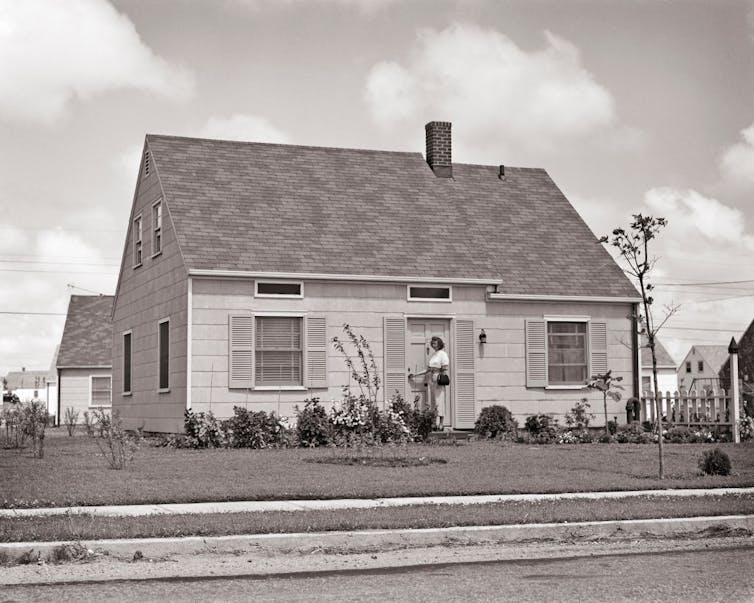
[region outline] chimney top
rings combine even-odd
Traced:
[[[451,145],[451,122],[432,121],[425,125],[426,139],[426,160],[432,170],[437,177],[446,178],[452,178]]]

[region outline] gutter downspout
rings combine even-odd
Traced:
[[[56,426],[60,427],[61,413],[61,369],[57,368],[57,407],[56,422]]]
[[[640,388],[641,380],[640,372],[641,366],[640,358],[641,352],[639,346],[638,320],[639,304],[636,303],[632,305],[632,317],[631,321],[632,329],[633,368],[633,397],[640,398],[641,394]]]

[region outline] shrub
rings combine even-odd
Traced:
[[[593,440],[591,433],[588,429],[569,429],[558,432],[554,442],[561,444],[568,444],[591,443]]]
[[[427,441],[437,422],[438,416],[437,408],[422,408],[417,405],[412,410],[410,415],[408,424],[413,440],[423,442]]]
[[[731,464],[729,456],[723,451],[718,448],[716,448],[711,451],[705,451],[699,461],[699,468],[704,474],[711,475],[729,475],[731,470]]]
[[[475,432],[487,438],[494,438],[499,437],[515,439],[517,434],[518,425],[517,421],[513,418],[512,414],[505,406],[497,405],[492,405],[482,409],[474,427]]]
[[[643,444],[652,442],[653,438],[651,432],[647,431],[638,423],[631,423],[631,424],[619,427],[615,435],[615,438],[618,443],[639,443]]]
[[[589,412],[590,406],[586,398],[583,398],[578,402],[565,414],[565,421],[567,426],[572,429],[582,430],[588,428],[590,422],[594,417],[593,413]]]
[[[557,421],[549,415],[541,413],[536,415],[532,415],[526,418],[525,423],[525,428],[530,435],[530,439],[539,444],[547,444],[556,441],[557,435]]]
[[[411,412],[411,408],[400,394],[396,392],[390,400],[385,412],[378,412],[375,428],[375,436],[378,442],[384,444],[404,444],[413,438],[408,423]]]
[[[49,418],[46,403],[39,400],[34,400],[29,403],[21,407],[21,428],[26,437],[30,438],[32,443],[32,453],[35,458],[44,458],[44,446],[45,430],[47,426]]]
[[[617,432],[618,428],[618,424],[617,417],[614,417],[614,419],[609,421],[607,426],[608,428],[608,433],[611,435],[615,435]]]
[[[694,435],[689,428],[682,426],[675,426],[668,430],[665,437],[666,441],[673,443],[686,443],[694,441]]]
[[[297,419],[296,426],[296,430],[300,446],[309,447],[324,446],[328,445],[332,442],[333,432],[332,427],[329,421],[326,409],[321,405],[319,399],[315,397],[311,399],[305,400],[305,405],[303,409],[295,408]]]
[[[212,411],[194,413],[191,409],[186,409],[184,413],[184,428],[186,436],[179,444],[191,448],[208,448],[221,447],[226,443],[227,439],[225,431],[221,422],[217,420]]]
[[[741,441],[746,441],[754,438],[754,419],[751,415],[746,415],[740,419],[739,424],[739,433]]]
[[[78,422],[79,415],[79,411],[72,407],[68,407],[65,411],[64,418],[64,423],[66,426],[69,437],[73,436],[76,426]]]
[[[89,413],[88,411],[84,411],[83,415],[84,425],[87,436],[91,437],[91,438],[95,437],[95,427],[96,419],[93,414]]]
[[[129,434],[123,427],[122,421],[117,410],[110,415],[105,415],[108,419],[100,423],[102,431],[102,437],[96,439],[97,444],[103,456],[109,464],[110,468],[119,470],[124,469],[129,462],[131,462],[136,451],[139,447],[141,439],[141,434],[137,432],[136,435]]]
[[[4,404],[2,410],[2,419],[5,426],[5,433],[6,445],[12,448],[22,448],[26,439],[26,434],[22,426],[22,409],[23,407],[21,403],[12,403],[10,404]]]
[[[230,434],[229,442],[233,448],[257,448],[280,447],[286,444],[288,440],[284,432],[288,430],[278,419],[273,412],[266,413],[262,411],[254,412],[235,405],[233,417],[227,420],[226,427]]]

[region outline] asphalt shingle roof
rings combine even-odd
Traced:
[[[498,179],[498,166],[453,164],[453,179],[436,178],[421,154],[223,141],[147,135],[147,141],[187,268],[268,272],[401,276],[503,280],[500,293],[625,297],[637,297],[635,289],[544,170],[506,167],[505,180]]]
[[[655,337],[655,351],[657,359],[657,367],[670,367],[677,368],[677,364],[660,341]],[[652,368],[652,363],[651,350],[649,349],[646,337],[642,336],[640,341],[641,345],[641,366],[645,368],[647,367]]]
[[[727,345],[695,345],[694,347],[697,353],[701,355],[707,363],[713,370],[718,371],[723,365],[729,357]]]
[[[9,372],[6,376],[7,390],[12,391],[19,389],[25,389],[44,388],[47,382],[56,382],[55,374],[45,370],[25,370],[23,371],[15,371]]]
[[[114,296],[98,296],[72,295],[70,300],[65,324],[57,359],[57,368],[111,366],[112,360],[112,332],[111,313]]]

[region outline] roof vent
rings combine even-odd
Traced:
[[[149,150],[146,150],[144,154],[144,174],[147,178],[150,174],[150,170],[151,166],[150,161],[150,154]]]
[[[499,171],[498,178],[502,180],[505,179],[505,166],[501,164],[500,166],[499,164]]]
[[[451,147],[451,122],[444,122],[434,121],[425,124],[426,138],[426,160],[436,176],[442,178],[452,178]]]

